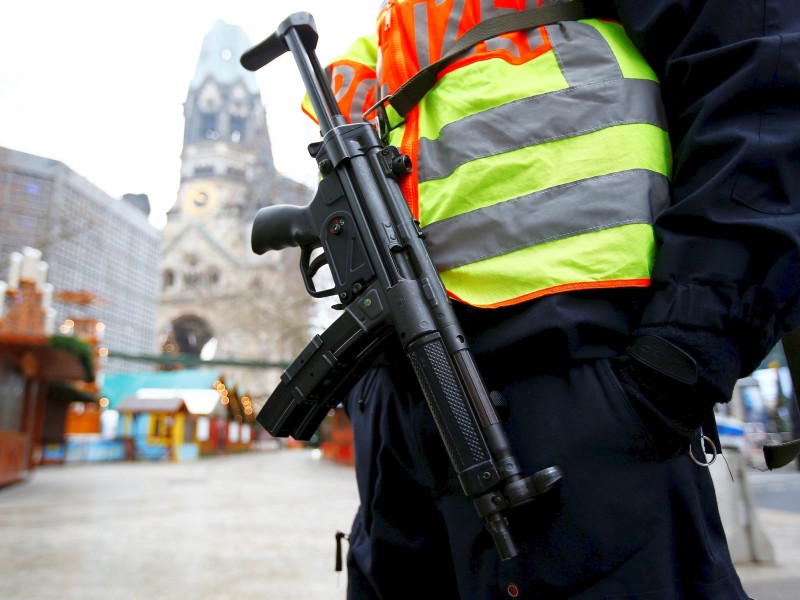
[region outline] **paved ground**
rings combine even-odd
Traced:
[[[762,529],[773,548],[775,559],[773,564],[764,565],[754,564],[738,565],[738,571],[747,591],[756,600],[797,600],[800,596],[800,514],[774,510],[758,509],[758,516]]]
[[[192,463],[115,463],[41,468],[29,482],[0,491],[0,597],[4,600],[206,600],[293,599],[344,600],[346,577],[342,574],[340,583],[334,571],[336,530],[348,531],[357,503],[353,470],[324,460],[313,460],[307,451],[283,451],[203,459]]]
[[[301,600],[345,600],[346,575],[334,573],[336,530],[348,531],[357,503],[353,469],[313,458],[308,451],[281,451],[204,459],[185,464],[139,463],[80,465],[41,468],[30,481],[0,490],[0,598],[4,600],[241,600],[260,599]],[[740,573],[750,593],[758,600],[797,600],[800,588],[800,514],[761,510],[758,517],[775,550],[776,565],[740,567]]]

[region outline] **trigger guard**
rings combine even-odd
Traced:
[[[314,248],[304,247],[301,250],[300,267],[306,289],[310,296],[317,298],[323,298],[332,296],[337,293],[335,287],[324,290],[317,290],[313,282],[313,278],[322,266],[328,264],[327,256],[323,253],[311,261],[311,253]]]

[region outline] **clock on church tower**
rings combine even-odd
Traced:
[[[217,185],[211,182],[199,181],[187,183],[182,193],[181,205],[184,211],[188,214],[198,216],[202,216],[210,214],[218,206],[220,193]]]

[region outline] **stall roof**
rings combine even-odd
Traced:
[[[132,413],[151,412],[175,413],[186,410],[186,406],[184,402],[181,398],[143,399],[134,396],[129,396],[118,403],[116,409],[120,412]]]
[[[222,377],[222,372],[202,369],[183,369],[174,371],[160,371],[141,373],[105,375],[101,391],[101,395],[109,400],[108,409],[118,410],[118,406],[121,402],[129,397],[135,397],[138,391],[147,388],[184,390],[212,390],[214,382]]]
[[[137,391],[136,398],[143,402],[166,402],[170,400],[181,400],[185,405],[189,413],[196,415],[208,415],[214,412],[215,408],[221,407],[219,392],[213,389],[187,389],[165,388],[144,388]]]

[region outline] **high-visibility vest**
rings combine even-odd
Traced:
[[[401,181],[401,187],[450,296],[478,307],[499,307],[558,292],[597,288],[648,286],[655,249],[652,221],[668,205],[671,156],[658,80],[617,22],[586,18],[504,35],[482,42],[441,72],[435,85],[404,120],[388,106],[389,119],[395,126],[388,140],[411,158],[415,170]],[[379,98],[392,93],[420,69],[437,60],[453,41],[482,19],[525,7],[525,0],[387,0],[378,18],[377,51],[374,37],[359,41],[347,55],[331,65],[334,90],[345,114],[355,121]]]

